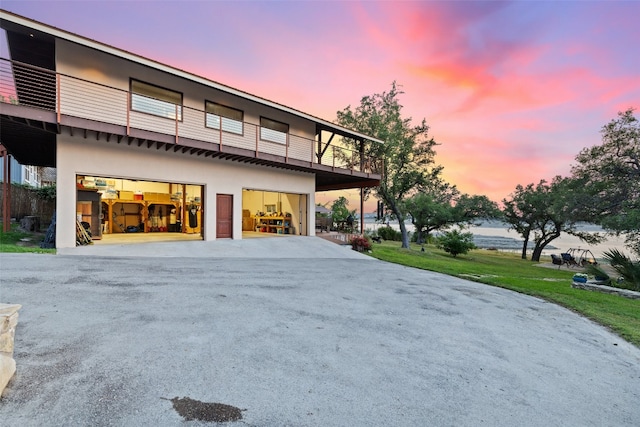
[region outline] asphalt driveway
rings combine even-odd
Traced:
[[[213,242],[184,242],[169,246],[128,245],[111,254],[109,247],[62,251],[59,255],[0,254],[0,302],[22,304],[16,338],[17,372],[0,402],[1,426],[136,426],[213,425],[195,412],[181,412],[179,402],[212,409],[232,408],[241,412],[242,420],[220,425],[281,426],[460,426],[640,425],[640,350],[577,314],[535,298],[459,279],[377,261],[314,237]]]

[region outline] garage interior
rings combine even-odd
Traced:
[[[202,240],[203,198],[204,187],[199,185],[139,180],[113,177],[76,175],[77,192],[76,211],[78,223],[90,232],[92,240],[96,243],[111,243],[170,240]],[[242,189],[242,225],[243,237],[263,237],[293,235],[308,235],[307,218],[308,195],[252,189]]]
[[[251,189],[243,189],[242,196],[242,225],[243,235],[257,233],[274,235],[308,235],[306,213],[307,215],[307,196],[303,194],[286,193]]]
[[[110,236],[120,236],[133,239],[133,235],[146,234],[162,235],[166,238],[171,234],[181,234],[193,238],[202,239],[202,207],[203,187],[198,185],[125,179],[123,178],[76,175],[77,196],[76,209],[78,222],[90,231],[93,241],[106,239],[111,241]]]

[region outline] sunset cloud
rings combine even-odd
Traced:
[[[640,30],[636,20],[640,14],[640,2],[407,1],[399,2],[193,2],[130,2],[30,2],[5,0],[2,8],[122,48],[332,121],[338,109],[358,105],[362,96],[387,91],[395,80],[404,92],[400,98],[406,116],[418,121],[425,117],[438,144],[436,162],[445,166],[445,177],[467,194],[485,194],[497,201],[507,196],[517,186],[568,174],[572,161],[582,148],[600,143],[600,128],[627,107],[640,108]]]

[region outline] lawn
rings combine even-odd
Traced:
[[[20,230],[17,224],[12,224],[11,229],[9,232],[0,231],[0,252],[11,253],[56,253],[55,249],[43,249],[39,247],[44,238],[44,233],[39,233],[25,232]]]
[[[640,300],[634,300],[614,295],[571,288],[572,276],[578,269],[541,267],[542,264],[520,259],[519,254],[484,250],[475,250],[465,255],[452,256],[430,245],[425,245],[425,252],[420,251],[420,246],[412,246],[412,250],[402,249],[399,242],[384,242],[373,246],[372,256],[378,259],[408,266],[442,273],[490,285],[497,286],[534,296],[556,303],[574,311],[606,327],[626,340],[640,347]]]

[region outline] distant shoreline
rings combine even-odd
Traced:
[[[488,249],[494,249],[519,253],[522,249],[523,239],[519,234],[509,228],[508,224],[498,221],[487,221],[478,226],[472,226],[469,230],[474,236],[474,242],[479,248]],[[542,252],[543,257],[564,252],[573,249],[580,252],[585,251],[590,251],[596,259],[602,259],[604,252],[615,248],[625,253],[629,252],[625,246],[623,237],[608,237],[603,243],[592,245],[582,241],[576,237],[563,233],[560,237],[552,241]],[[578,225],[580,230],[591,233],[603,232],[602,228],[596,225],[587,223]],[[365,229],[373,231],[388,224],[378,223],[373,219],[365,217]],[[390,221],[388,225],[396,230],[400,229],[398,221]],[[526,252],[530,255],[534,247],[534,243],[530,241]],[[416,231],[412,223],[404,222],[410,232]]]

